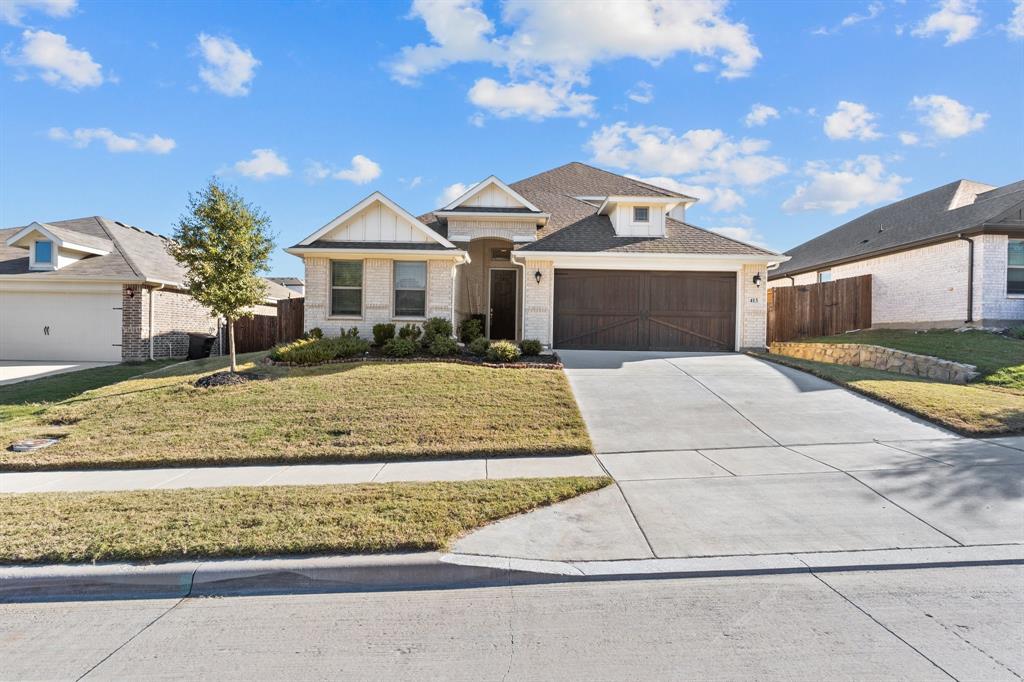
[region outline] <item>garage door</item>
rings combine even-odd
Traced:
[[[74,293],[0,290],[0,360],[63,361],[106,361],[119,362],[121,358],[121,313],[122,301],[119,287],[108,292]]]
[[[581,349],[732,351],[735,347],[736,273],[578,270],[556,270],[554,293],[554,344],[556,348]]]

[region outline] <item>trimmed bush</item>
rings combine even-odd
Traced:
[[[519,346],[524,356],[536,356],[540,354],[543,348],[542,343],[536,339],[523,339]]]
[[[485,356],[489,350],[490,344],[489,340],[483,336],[479,336],[471,342],[467,346],[470,353],[476,356],[481,357]]]
[[[436,338],[448,338],[452,337],[453,330],[451,322],[445,318],[433,317],[425,321],[423,325],[423,332],[422,343],[425,348],[430,347]]]
[[[381,347],[389,340],[395,337],[396,331],[395,325],[391,323],[380,323],[374,325],[372,329],[373,337],[375,346]]]
[[[324,341],[333,349],[335,358],[349,358],[364,354],[368,351],[370,345],[368,341],[361,339],[356,336],[350,335]]]
[[[398,332],[398,338],[403,339],[407,339],[415,342],[419,339],[422,333],[422,329],[418,325],[407,323],[400,328]]]
[[[324,334],[321,328],[315,327],[306,332],[305,337],[307,339],[319,339],[323,338]]]
[[[487,352],[487,358],[493,362],[514,362],[519,359],[521,352],[518,346],[509,341],[498,341],[491,344]]]
[[[412,339],[399,336],[398,338],[393,338],[386,342],[382,348],[382,351],[386,356],[399,358],[404,357],[409,357],[415,354],[419,347],[416,341]]]
[[[349,329],[341,334],[341,338],[359,338],[359,328],[354,326]]]
[[[458,347],[456,341],[449,336],[435,336],[433,340],[427,348],[427,350],[431,355],[439,357],[442,356],[454,355],[457,351]]]
[[[346,335],[341,337],[331,338],[318,338],[301,339],[291,343],[277,346],[271,350],[270,356],[272,360],[302,365],[317,364],[340,358],[351,358],[365,353],[369,347],[369,342],[358,338]]]
[[[1020,339],[1024,340],[1024,325],[1020,325],[1009,329],[1007,334],[1013,338]]]
[[[464,343],[468,345],[477,339],[483,337],[483,325],[482,321],[476,318],[470,318],[461,322],[459,326],[459,339]]]

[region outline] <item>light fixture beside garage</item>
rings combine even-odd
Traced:
[[[534,278],[538,285],[539,283],[540,285],[543,276],[541,271],[537,270],[534,275]]]
[[[758,272],[753,276],[752,281],[756,287],[760,288],[762,283],[762,275]]]

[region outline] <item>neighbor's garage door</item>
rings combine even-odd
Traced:
[[[59,361],[104,361],[119,362],[121,358],[121,295],[120,287],[86,293],[69,293],[65,291],[13,291],[0,289],[0,360]]]
[[[579,270],[556,270],[554,290],[554,344],[556,348],[575,349],[671,350],[702,351],[732,351],[735,347],[736,273]]]

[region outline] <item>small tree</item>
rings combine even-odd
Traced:
[[[227,321],[230,357],[230,371],[237,372],[234,331],[234,322],[241,317],[251,317],[253,306],[262,303],[266,296],[266,282],[257,274],[266,269],[274,244],[268,229],[271,220],[260,209],[246,202],[234,188],[225,187],[214,177],[204,189],[195,194],[189,193],[188,211],[181,216],[175,227],[174,240],[168,247],[169,252],[186,270],[186,283],[193,298]]]

